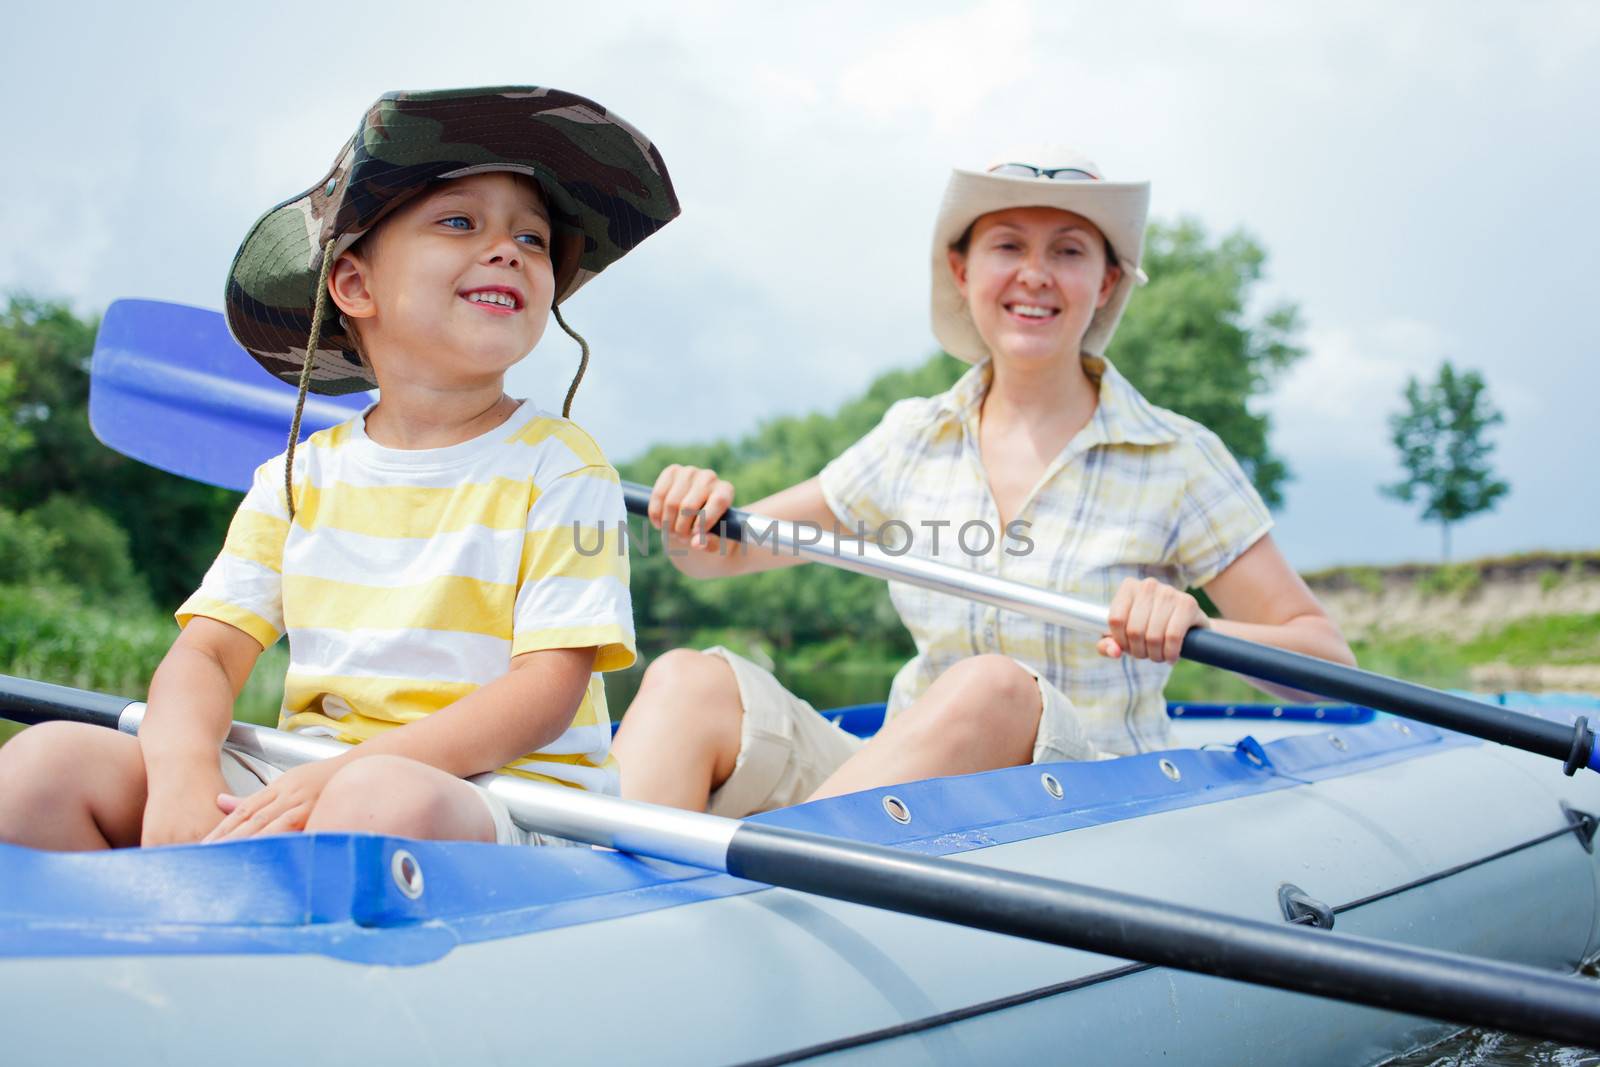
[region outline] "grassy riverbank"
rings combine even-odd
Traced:
[[[1345,632],[1363,668],[1437,687],[1491,692],[1508,690],[1600,692],[1600,553],[1535,553],[1438,565],[1416,564],[1338,568],[1306,575],[1309,584]],[[721,642],[771,667],[783,683],[821,708],[882,699],[908,651],[894,643],[863,641],[848,635],[786,651],[776,648],[761,632],[746,630],[709,629],[690,632],[679,627],[674,636],[691,648]],[[1238,677],[1197,664],[1179,663],[1166,689],[1169,700],[1191,702],[1257,702],[1269,699]],[[642,668],[607,677],[612,707],[619,711],[635,691]],[[642,627],[641,639],[648,647],[658,636]]]
[[[1526,556],[1459,563],[1447,568],[1411,565],[1388,568],[1347,568],[1308,576],[1308,580],[1351,639],[1361,665],[1370,670],[1444,688],[1600,691],[1600,553]],[[140,597],[94,602],[68,585],[0,585],[0,673],[144,698],[149,678],[177,632],[171,617]],[[709,629],[679,632],[691,648],[720,642],[772,665],[783,682],[822,708],[882,699],[906,652],[896,644],[844,635],[778,652],[756,631]],[[1181,662],[1174,672],[1166,694],[1177,701],[1245,702],[1266,699],[1239,678],[1199,665]],[[238,705],[239,718],[265,723],[274,722],[287,655],[281,644],[262,657]],[[643,671],[638,668],[607,676],[613,715],[625,709]],[[640,628],[647,648],[667,637]],[[15,730],[0,723],[0,741]]]
[[[90,602],[80,590],[55,583],[0,586],[0,673],[144,699],[149,679],[178,632],[172,617],[138,596],[110,602]],[[236,717],[258,723],[275,723],[287,657],[286,649],[280,645],[261,657],[236,707]],[[15,725],[0,721],[0,742],[15,732]]]

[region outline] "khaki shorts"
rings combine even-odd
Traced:
[[[735,676],[743,709],[740,750],[730,777],[711,795],[707,811],[733,819],[802,802],[865,743],[817,712],[809,703],[793,695],[768,671],[719,645],[702,651],[726,661]],[[1017,664],[1035,678],[1041,694],[1042,711],[1032,757],[1034,763],[1110,758],[1087,742],[1070,699],[1020,660]]]
[[[221,770],[229,791],[237,796],[247,796],[262,789],[283,773],[282,769],[224,745],[221,754]],[[577,846],[581,843],[523,829],[515,823],[507,806],[500,798],[473,783],[469,783],[488,809],[495,829],[495,843],[506,845]]]

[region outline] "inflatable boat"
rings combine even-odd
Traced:
[[[68,856],[0,846],[0,1016],[9,1062],[232,1062],[529,1063],[1051,1062],[1198,1064],[1373,1063],[1449,1032],[1449,1024],[1145,964],[840,901],[611,850],[430,843],[361,835],[287,836],[224,844]],[[914,783],[797,806],[750,820],[984,868],[1025,873],[1271,923],[1300,925],[1569,973],[1600,952],[1600,867],[1594,849],[1600,777],[1564,777],[1550,760],[1356,707],[1170,708],[1182,748],[1096,763],[1038,765]],[[1600,709],[1600,699],[1506,697],[1515,706],[1561,723]],[[847,729],[870,733],[883,709],[869,706],[838,713]]]

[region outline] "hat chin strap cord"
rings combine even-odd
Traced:
[[[589,363],[590,348],[586,340],[567,323],[561,313],[559,305],[553,304],[551,310],[558,326],[579,344],[581,353],[580,364],[564,400],[562,411],[562,418],[570,418],[571,405]]]
[[[328,283],[334,256],[335,238],[330,238],[323,244],[321,265],[318,277],[311,325],[298,386],[297,400],[287,442],[285,469],[285,501],[290,522],[294,520],[296,514],[292,493],[293,465],[311,373],[314,357],[320,337],[328,300]]]

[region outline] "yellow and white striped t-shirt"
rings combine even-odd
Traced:
[[[294,486],[296,514],[291,526],[285,504],[282,454],[261,466],[231,525],[223,548],[198,590],[176,612],[180,627],[199,614],[236,626],[267,647],[287,633],[291,651],[279,726],[355,743],[443,708],[508,672],[512,657],[535,650],[598,646],[594,674],[569,728],[552,743],[504,767],[507,772],[614,794],[618,783],[601,672],[629,667],[636,657],[619,477],[593,440],[575,424],[524,403],[508,421],[477,438],[446,448],[401,451],[380,446],[364,433],[365,414],[309,437],[296,451]]]

